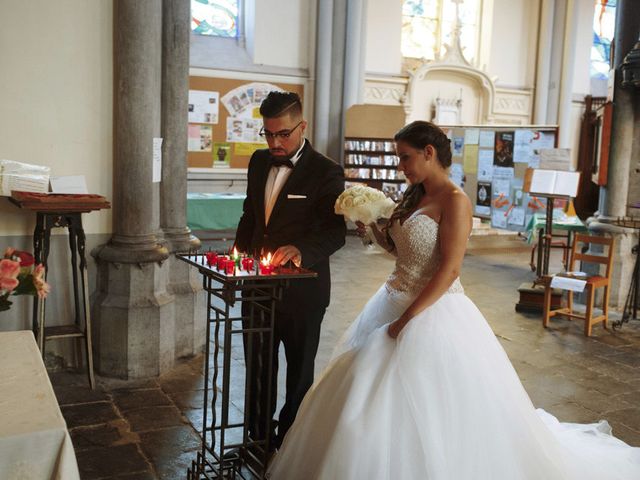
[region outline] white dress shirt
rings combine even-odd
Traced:
[[[271,214],[279,194],[283,186],[291,174],[293,169],[286,166],[281,166],[279,167],[271,167],[267,179],[265,187],[265,195],[264,199],[265,207],[265,225],[267,225]],[[293,164],[295,166],[300,157],[306,141],[304,138],[300,147],[290,160]]]

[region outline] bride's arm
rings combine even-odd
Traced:
[[[390,324],[388,332],[392,338],[396,338],[402,329],[410,320],[439,299],[449,288],[460,272],[468,239],[472,225],[471,205],[467,196],[460,191],[456,191],[443,211],[439,227],[439,241],[441,256],[440,264],[437,270],[414,301],[397,320]]]
[[[377,223],[370,224],[371,231],[373,234],[377,243],[383,248],[389,252],[395,255],[395,245],[389,243],[386,233],[379,229]]]
[[[395,246],[388,242],[386,233],[379,229],[377,223],[373,223],[368,226],[374,237],[376,242],[383,248],[389,252],[395,255]],[[366,226],[360,222],[356,222],[358,229],[358,233],[362,236],[366,235]]]

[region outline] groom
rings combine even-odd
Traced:
[[[344,245],[346,229],[344,218],[333,213],[335,200],[344,189],[344,170],[333,161],[314,150],[304,135],[307,124],[302,115],[302,105],[296,92],[269,92],[260,109],[264,126],[260,134],[267,139],[268,149],[256,150],[249,162],[247,194],[236,235],[236,246],[241,252],[272,254],[272,265],[282,265],[288,262],[317,272],[317,278],[311,279],[291,280],[280,301],[276,304],[273,358],[271,409],[265,413],[268,371],[264,368],[257,370],[257,365],[267,365],[267,340],[261,350],[257,341],[252,342],[253,371],[261,374],[262,396],[255,398],[256,378],[250,378],[249,420],[250,434],[254,439],[260,439],[269,434],[272,448],[277,448],[295,418],[299,406],[305,394],[313,382],[314,362],[319,342],[321,323],[330,298],[329,256]],[[276,409],[276,394],[279,346],[282,341],[287,362],[285,403],[279,415],[277,432],[261,432],[267,417],[272,419]],[[248,357],[248,342],[245,342],[245,356]],[[243,316],[247,313],[243,304]],[[259,419],[256,412],[262,412]]]

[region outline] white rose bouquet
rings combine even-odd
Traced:
[[[379,190],[367,186],[357,185],[349,188],[340,194],[335,203],[335,213],[343,216],[347,219],[354,222],[359,221],[367,225],[371,224],[380,218],[389,218],[391,215],[396,205],[393,200],[387,197]]]

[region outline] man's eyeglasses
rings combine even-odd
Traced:
[[[293,132],[304,122],[300,121],[296,126],[289,130],[285,130],[277,132],[272,132],[265,130],[263,126],[259,133],[261,137],[269,139],[274,139],[279,137],[283,139],[288,139]]]

